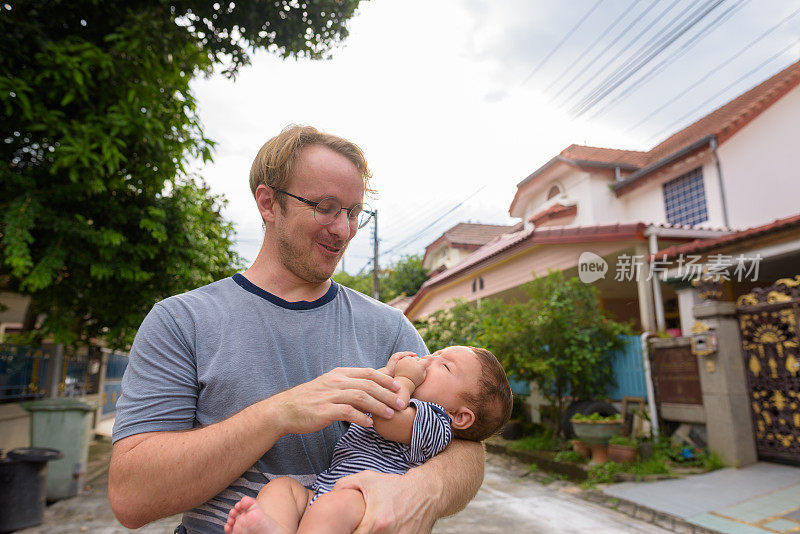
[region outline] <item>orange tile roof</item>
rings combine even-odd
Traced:
[[[546,209],[539,212],[530,217],[528,220],[536,225],[555,219],[565,217],[573,216],[577,214],[577,205],[573,205],[567,206],[557,202]]]
[[[574,161],[614,164],[622,164],[640,167],[647,163],[647,152],[641,151],[626,150],[578,145],[573,144],[562,151],[560,155],[567,159]]]
[[[800,213],[792,216],[775,220],[770,223],[756,227],[750,228],[730,234],[714,239],[700,239],[681,245],[673,246],[660,251],[655,254],[650,256],[650,259],[666,260],[670,258],[674,258],[682,254],[688,254],[711,251],[729,245],[765,235],[779,232],[796,226],[800,226]]]
[[[768,79],[671,136],[651,149],[648,153],[649,162],[653,162],[677,151],[708,135],[715,135],[720,145],[800,83],[800,62],[799,60]]]
[[[639,179],[660,167],[667,160],[676,156],[682,156],[681,152],[693,153],[704,140],[710,141],[713,135],[719,144],[723,143],[777,101],[800,84],[800,61],[797,61],[761,83],[669,137],[646,152],[576,145],[570,145],[558,155],[518,184],[518,193],[511,206],[517,202],[520,188],[559,160],[578,165],[595,165],[607,167],[620,166],[636,171],[625,179],[613,185],[618,195],[632,188],[634,183],[640,183]]]

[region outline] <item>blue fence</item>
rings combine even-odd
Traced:
[[[614,351],[614,356],[612,360],[612,366],[617,385],[608,388],[607,395],[611,400],[620,400],[624,397],[631,396],[647,398],[640,340],[639,336],[625,336],[627,344],[620,350]]]
[[[20,400],[33,399],[44,396],[47,392],[47,380],[51,358],[51,351],[36,347],[30,347],[7,344],[0,344],[0,400]]]
[[[121,380],[128,363],[128,354],[114,352],[106,355],[106,377],[102,394],[102,415],[105,416],[114,413],[116,409],[116,402],[121,394]]]

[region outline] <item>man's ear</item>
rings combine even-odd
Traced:
[[[280,209],[280,208],[275,197],[275,191],[270,187],[261,183],[256,190],[255,197],[258,209],[262,219],[265,223],[274,222],[276,210]]]
[[[455,429],[462,430],[470,427],[475,422],[475,416],[473,411],[466,407],[460,407],[454,412],[449,414],[452,420],[452,427]]]

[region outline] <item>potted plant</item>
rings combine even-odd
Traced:
[[[592,464],[604,463],[608,460],[607,455],[607,444],[609,439],[613,436],[619,434],[622,425],[622,421],[619,414],[604,417],[597,413],[590,414],[592,415],[577,414],[570,419],[575,433],[578,438],[590,446],[592,453]]]
[[[608,456],[609,460],[619,463],[632,463],[636,458],[638,450],[638,446],[637,441],[633,438],[620,435],[610,437],[608,444]]]
[[[573,450],[577,453],[586,458],[590,457],[591,451],[589,445],[586,443],[577,439],[571,441]]]

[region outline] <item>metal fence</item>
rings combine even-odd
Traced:
[[[106,378],[104,384],[102,395],[102,411],[103,417],[115,413],[117,400],[121,394],[121,383],[123,375],[128,363],[128,355],[124,353],[114,352],[106,354]]]
[[[15,400],[28,400],[38,398],[47,394],[48,383],[47,378],[50,372],[50,366],[54,348],[27,347],[10,344],[0,344],[0,401]]]
[[[0,344],[0,401],[7,402],[30,400],[53,395],[50,389],[56,387],[55,395],[70,397],[98,393],[99,377],[99,362],[92,364],[93,356],[86,352],[65,352],[59,359],[55,345],[45,345],[37,347],[8,344]]]
[[[638,397],[647,398],[645,376],[640,338],[636,336],[624,336],[626,341],[623,348],[614,352],[612,360],[612,368],[617,383],[607,390],[607,397],[614,400],[620,400],[626,397]]]

